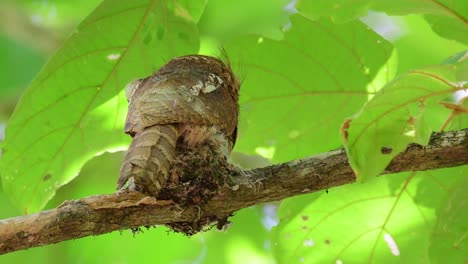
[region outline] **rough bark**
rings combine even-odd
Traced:
[[[354,182],[356,178],[350,167],[344,150],[337,150],[303,159],[242,172],[240,176],[235,176],[236,186],[224,186],[204,203],[199,205],[189,205],[183,209],[173,201],[156,199],[136,192],[122,192],[114,194],[100,195],[65,202],[56,208],[38,213],[0,221],[0,254],[92,235],[97,235],[119,230],[166,224],[174,228],[200,230],[204,225],[216,222],[222,226],[233,212],[251,205],[280,200],[292,196],[326,189]],[[468,128],[460,131],[441,133],[434,133],[429,146],[410,145],[405,152],[399,154],[382,174],[388,174],[407,171],[420,171],[459,166],[468,164]]]

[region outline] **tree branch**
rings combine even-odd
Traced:
[[[175,202],[168,200],[160,200],[133,192],[122,192],[114,194],[94,196],[72,201],[67,201],[56,208],[38,213],[0,221],[0,254],[87,236],[103,234],[117,230],[167,224],[174,228],[189,227],[198,231],[205,225],[216,221],[222,226],[234,211],[256,204],[279,200],[296,195],[318,191],[354,182],[356,178],[350,167],[344,150],[337,150],[307,158],[242,172],[242,176],[235,177],[238,184],[234,187],[225,186],[219,189],[213,197],[200,206],[194,205],[182,209]],[[468,164],[468,129],[458,131],[441,133],[434,133],[428,146],[410,145],[405,152],[399,154],[382,174],[387,174],[408,171],[420,171],[459,166]]]

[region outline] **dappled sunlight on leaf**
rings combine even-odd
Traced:
[[[376,0],[345,0],[323,1],[313,1],[299,0],[297,4],[297,8],[299,12],[310,19],[315,20],[325,17],[336,23],[341,23],[348,22],[366,15],[369,10],[384,12],[390,15],[398,16],[412,14],[423,14],[435,32],[443,37],[456,40],[467,45],[468,41],[467,35],[468,33],[468,11],[465,0],[438,0],[434,1],[416,0],[411,1],[403,0],[384,1]]]
[[[251,36],[236,39],[225,47],[231,59],[232,65],[241,65],[245,77],[241,91],[241,111],[240,134],[235,150],[252,153],[259,147],[267,149],[274,146],[276,150],[273,160],[277,162],[302,157],[336,148],[340,145],[338,133],[341,122],[353,112],[358,110],[368,98],[367,86],[372,82],[377,73],[385,64],[392,52],[391,45],[360,22],[356,22],[337,26],[324,21],[312,22],[299,16],[292,16],[292,28],[285,33],[285,39],[278,41]],[[315,36],[320,36],[319,42]]]
[[[382,67],[380,69],[375,77],[372,82],[368,84],[367,89],[368,93],[368,98],[369,100],[381,89],[389,82],[395,77],[398,63],[398,60],[397,55],[395,50],[393,50],[391,55],[386,64]]]
[[[468,60],[452,65],[445,65],[433,66],[411,71],[399,77],[390,83],[376,95],[352,118],[344,122],[342,134],[344,143],[351,165],[359,180],[367,180],[380,174],[395,156],[406,148],[409,143],[417,143],[423,145],[428,143],[431,133],[445,127],[443,120],[430,118],[436,110],[445,111],[446,116],[450,116],[450,111],[444,107],[443,101],[450,102],[453,94],[457,91],[467,89],[462,82],[458,82],[454,75],[460,64],[468,63]]]
[[[106,150],[125,146],[129,139],[122,133],[127,104],[121,93],[126,83],[138,77],[149,75],[167,60],[173,57],[189,53],[195,53],[198,49],[198,36],[195,23],[186,16],[181,17],[174,13],[174,8],[171,1],[158,1],[141,0],[119,2],[105,1],[86,19],[82,23],[44,68],[23,96],[7,126],[6,139],[3,145],[4,153],[0,164],[0,168],[4,189],[25,213],[40,210],[54,194],[55,190],[75,177],[84,163],[95,155]],[[176,8],[180,12],[181,5]]]
[[[374,180],[324,190],[271,203],[251,206],[232,213],[225,230],[207,229],[189,238],[161,226],[119,231],[11,253],[0,257],[1,263],[241,263],[462,263],[468,259],[467,166],[373,177],[383,171],[390,160],[411,142],[426,144],[432,131],[468,129],[468,6],[465,0],[317,0],[210,1],[206,0],[76,0],[8,0],[1,4],[0,46],[0,214],[5,218],[59,206],[66,200],[113,192],[124,153],[108,153],[125,150],[131,138],[122,132],[128,105],[123,89],[129,81],[151,75],[173,57],[197,53],[219,57],[229,62],[241,82],[239,123],[236,147],[228,161],[245,169],[254,169],[339,148],[345,143],[351,164],[361,180]],[[255,183],[250,190],[260,194],[275,187]],[[66,35],[70,36],[49,60],[41,72],[37,71]],[[37,74],[19,102],[14,113],[7,122],[19,95]],[[197,207],[204,215],[204,203]],[[173,208],[179,213],[187,208]]]
[[[334,263],[340,259],[344,263],[419,263],[430,260],[427,248],[430,243],[437,220],[437,209],[428,205],[447,196],[460,180],[465,179],[468,167],[463,167],[433,171],[429,176],[425,172],[400,174],[379,178],[365,184],[356,184],[334,188],[327,194],[315,194],[299,196],[283,201],[279,209],[280,223],[277,227],[273,228],[272,239],[273,250],[280,263]],[[421,190],[428,185],[434,186],[430,192]],[[450,175],[450,181],[445,181],[447,175]],[[445,185],[440,187],[440,181]],[[458,236],[464,232],[457,232]]]

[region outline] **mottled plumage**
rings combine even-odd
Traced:
[[[213,57],[197,55],[191,55],[173,59],[152,76],[130,83],[126,89],[126,94],[129,101],[129,109],[125,126],[125,132],[131,135],[133,139],[121,168],[118,184],[119,189],[128,184],[132,188],[155,196],[164,185],[168,177],[177,144],[183,144],[189,148],[193,148],[209,140],[215,140],[219,146],[219,154],[227,156],[233,147],[236,139],[238,115],[238,99],[239,83],[229,67],[219,60]]]

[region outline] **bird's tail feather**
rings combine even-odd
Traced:
[[[158,125],[149,127],[138,133],[134,137],[126,155],[120,171],[120,175],[117,188],[121,189],[127,186],[138,191],[155,196],[161,190],[168,178],[169,172],[175,153],[176,142],[179,135],[179,131],[177,126],[172,124]]]

